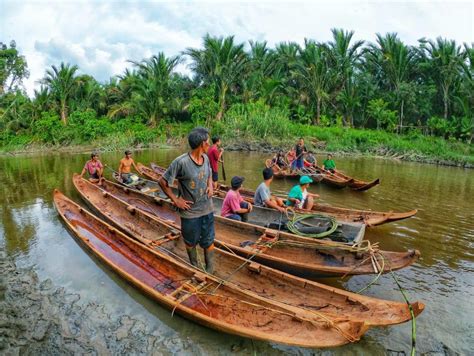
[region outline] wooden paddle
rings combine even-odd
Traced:
[[[224,163],[223,155],[221,156],[221,160],[222,166],[221,164],[222,172],[222,177],[225,182],[226,180],[226,175]]]

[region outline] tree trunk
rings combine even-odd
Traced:
[[[320,116],[321,104],[321,100],[318,96],[317,101],[317,105],[316,116],[313,120],[313,125],[320,125]]]
[[[400,113],[399,130],[399,134],[401,134],[403,129],[403,125],[404,111],[404,102],[403,98],[401,102]]]
[[[443,95],[444,109],[444,119],[447,120],[448,116],[448,100],[447,96]]]
[[[67,125],[67,109],[65,105],[65,103],[61,103],[61,119],[64,125]]]
[[[216,120],[219,121],[222,119],[225,107],[225,98],[227,89],[228,88],[224,86],[224,87],[222,90],[219,100],[219,110],[216,116]]]
[[[156,127],[157,120],[156,116],[157,116],[156,114],[152,114],[149,119],[150,125],[151,129],[152,128]]]

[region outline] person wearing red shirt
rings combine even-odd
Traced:
[[[220,137],[216,136],[215,135],[212,139],[212,141],[213,145],[208,149],[207,155],[208,155],[212,173],[212,178],[214,189],[217,189],[218,173],[218,163],[221,162],[221,158],[224,150],[219,146],[221,146],[221,142]]]
[[[231,190],[228,191],[223,202],[221,211],[221,215],[227,218],[239,221],[248,222],[248,215],[252,210],[252,205],[244,200],[241,196],[239,191],[242,187],[244,177],[238,176],[234,176],[231,181]]]

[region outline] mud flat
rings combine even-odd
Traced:
[[[127,315],[111,316],[105,306],[92,303],[82,303],[78,294],[67,293],[64,288],[55,288],[49,279],[40,282],[37,275],[32,268],[17,268],[13,260],[7,256],[4,250],[0,246],[0,354],[14,355],[25,354],[46,354],[50,355],[63,354],[143,354],[198,354],[204,352],[198,345],[174,332],[148,328],[144,322]]]

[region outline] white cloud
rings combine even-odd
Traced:
[[[438,36],[454,39],[459,43],[474,41],[473,17],[474,5],[468,1],[455,2],[441,1],[332,1],[292,2],[278,1],[255,4],[251,2],[199,2],[107,1],[27,1],[17,2],[3,0],[0,4],[0,41],[8,42],[12,39],[16,40],[19,50],[26,56],[31,75],[25,84],[30,95],[49,65],[57,65],[62,61],[78,65],[83,73],[90,74],[103,82],[113,75],[120,74],[129,64],[127,60],[139,61],[163,50],[169,56],[178,54],[188,47],[199,47],[206,32],[218,36],[235,35],[237,41],[266,40],[272,45],[284,41],[303,43],[304,38],[313,38],[319,41],[327,41],[331,39],[330,29],[335,27],[356,31],[355,38],[374,42],[376,33],[397,32],[407,44],[416,44],[420,37],[434,38]],[[186,72],[185,66],[181,65],[179,70]]]

